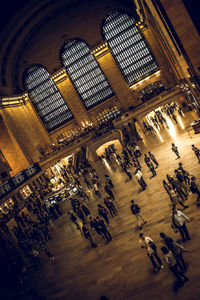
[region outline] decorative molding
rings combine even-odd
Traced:
[[[55,83],[56,84],[57,84],[67,79],[68,78],[65,67],[62,68],[54,73],[50,75],[50,77]]]
[[[30,100],[27,93],[26,92],[21,95],[16,96],[18,95],[7,97],[1,97],[0,100],[0,107],[1,109],[9,107],[14,107],[24,105],[28,102],[30,101]]]
[[[103,56],[109,52],[108,43],[105,41],[103,42],[94,48],[89,51],[93,54],[95,54],[93,55],[97,58],[99,58]]]

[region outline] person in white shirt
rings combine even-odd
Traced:
[[[184,281],[188,281],[189,280],[188,277],[186,277],[184,273],[178,270],[178,265],[173,255],[173,253],[164,246],[163,247],[162,245],[161,250],[163,253],[166,261],[169,267],[169,268],[171,271],[182,284]]]
[[[183,241],[190,240],[192,240],[191,239],[188,232],[186,225],[184,221],[187,220],[189,223],[190,221],[190,219],[182,212],[173,207],[172,211],[171,224],[171,225],[174,230],[178,230],[180,233]]]
[[[145,237],[143,233],[139,233],[141,234],[139,235],[141,239],[139,241],[141,248],[145,248],[147,254],[150,259],[155,271],[157,272],[159,270],[159,266],[161,269],[165,268],[164,267],[160,258],[157,253],[157,248],[153,241],[150,237]],[[155,257],[158,262],[159,265],[158,267],[156,263],[154,259]]]
[[[142,190],[145,190],[147,185],[143,178],[142,173],[138,168],[135,172],[135,177],[142,188]]]

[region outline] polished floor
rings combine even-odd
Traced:
[[[94,250],[68,219],[67,210],[54,224],[54,230],[51,234],[52,239],[48,244],[56,259],[51,263],[44,258],[44,262],[34,274],[32,278],[31,284],[41,295],[45,295],[48,300],[99,300],[101,295],[106,295],[109,300],[133,300],[154,299],[171,300],[175,299],[188,300],[195,300],[200,299],[200,261],[199,257],[200,235],[200,210],[195,203],[196,196],[190,195],[187,201],[189,208],[184,211],[191,220],[188,224],[191,240],[183,245],[189,251],[184,253],[184,258],[188,265],[187,275],[190,279],[181,288],[177,288],[176,281],[166,264],[164,269],[155,274],[151,264],[144,250],[140,248],[138,241],[140,232],[136,225],[136,219],[130,212],[130,200],[133,199],[140,205],[142,214],[148,222],[141,232],[150,237],[157,243],[159,256],[163,257],[160,250],[161,245],[159,234],[162,230],[176,240],[180,239],[179,234],[175,235],[170,227],[170,218],[171,206],[169,198],[162,185],[162,181],[167,173],[172,175],[179,162],[183,162],[184,168],[196,176],[200,186],[200,165],[191,149],[192,143],[200,148],[200,134],[189,136],[184,127],[194,121],[194,117],[190,114],[186,114],[177,125],[173,120],[168,131],[166,128],[152,135],[144,136],[139,145],[143,152],[152,151],[161,166],[157,169],[157,176],[152,178],[143,160],[143,155],[140,159],[143,175],[148,185],[147,189],[141,192],[137,182],[134,177],[130,182],[125,173],[120,173],[117,164],[112,168],[107,165],[103,166],[98,162],[94,167],[102,179],[107,172],[112,178],[115,186],[114,193],[116,197],[115,204],[120,214],[111,220],[109,230],[113,237],[113,241],[107,244],[92,231],[92,236],[98,246]],[[103,201],[93,197],[92,193],[88,192],[92,199],[87,203],[93,215],[97,215],[97,204]],[[171,150],[172,141],[178,146],[182,158],[177,160],[175,155]]]

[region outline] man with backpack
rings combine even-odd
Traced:
[[[140,208],[136,203],[135,205],[134,200],[131,200],[131,204],[130,208],[133,215],[134,214],[137,220],[137,224],[140,230],[141,229],[142,229],[143,226],[141,226],[141,219],[143,224],[143,225],[147,223],[147,221],[145,221],[143,217],[140,213]]]

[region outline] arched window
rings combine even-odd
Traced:
[[[88,45],[83,41],[79,39],[74,39],[66,43],[61,50],[61,60],[63,64],[66,68],[68,74],[80,97],[87,110],[95,106],[109,98],[113,96],[114,93],[111,87],[93,54],[91,54]]]
[[[25,88],[28,92],[31,101],[35,109],[47,130],[50,132],[57,128],[68,121],[73,118],[72,114],[57,88],[54,82],[50,77],[49,73],[43,66],[37,65],[33,65],[25,70],[23,78]]]
[[[116,11],[109,15],[104,21],[102,26],[102,30],[103,38],[107,40],[110,49],[113,56],[127,83],[131,84],[145,77],[159,69],[158,65],[155,59],[152,54],[148,45],[140,31],[140,30],[136,25],[134,19],[127,14]]]

